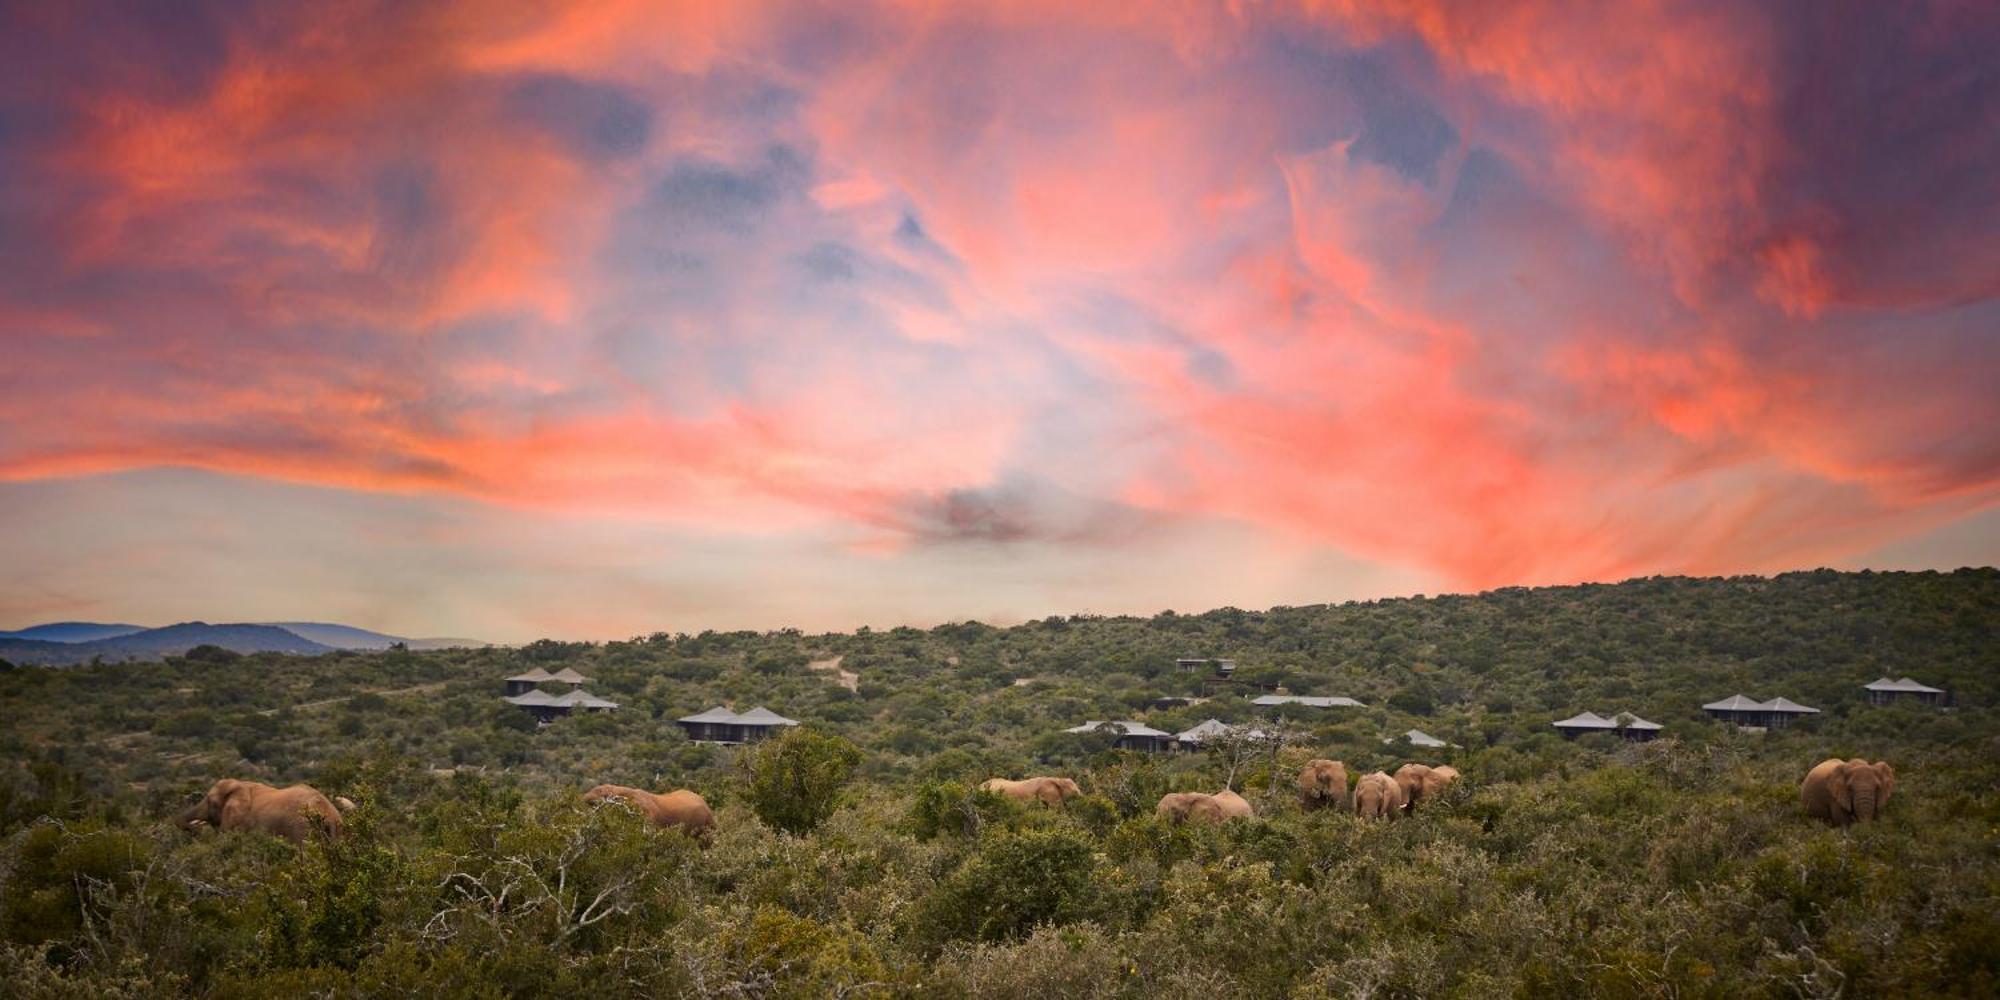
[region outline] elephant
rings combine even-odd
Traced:
[[[1156,809],[1156,815],[1171,822],[1221,823],[1234,818],[1251,818],[1255,812],[1249,802],[1233,791],[1225,790],[1215,794],[1193,792],[1168,794],[1162,797]]]
[[[1315,759],[1308,762],[1299,775],[1297,781],[1302,809],[1311,811],[1331,806],[1345,811],[1349,806],[1349,791],[1346,771],[1343,762],[1323,759]]]
[[[1418,803],[1441,794],[1458,776],[1457,770],[1448,766],[1433,768],[1426,765],[1412,763],[1403,765],[1395,774],[1393,779],[1400,789],[1404,800],[1402,808],[1406,811],[1414,811]]]
[[[1383,818],[1394,819],[1404,806],[1404,798],[1401,786],[1385,772],[1377,771],[1364,776],[1357,782],[1352,795],[1354,811],[1363,818]]]
[[[1242,818],[1247,819],[1255,816],[1255,811],[1251,803],[1232,790],[1226,789],[1214,794],[1213,801],[1222,809],[1225,819]]]
[[[1082,794],[1076,782],[1068,778],[1040,776],[1016,780],[997,778],[990,779],[979,786],[982,790],[995,793],[1017,802],[1028,803],[1039,802],[1051,806],[1057,806]]]
[[[177,825],[192,830],[206,826],[226,830],[256,830],[301,843],[322,830],[326,836],[337,838],[342,832],[341,809],[316,789],[303,784],[277,788],[257,782],[226,778],[215,781],[203,799],[178,816]]]
[[[1895,772],[1887,762],[1870,763],[1861,757],[1845,761],[1831,757],[1812,768],[1801,784],[1802,802],[1810,815],[1836,827],[1845,827],[1855,822],[1876,819],[1893,792],[1896,782]]]
[[[644,815],[656,827],[681,829],[705,843],[711,837],[715,824],[713,812],[701,795],[690,790],[680,789],[658,794],[635,788],[601,783],[585,793],[583,799],[588,805],[610,801],[627,803]]]

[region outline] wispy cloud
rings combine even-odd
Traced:
[[[1850,558],[1991,509],[2000,493],[1999,249],[2000,93],[1987,69],[2000,21],[1987,6],[1944,2],[1800,9],[1662,0],[1579,17],[1557,4],[1269,4],[524,4],[182,5],[162,22],[148,6],[69,4],[10,12],[0,63],[0,479],[21,485],[168,465],[561,520],[652,524],[871,566],[1013,557],[1031,578],[1059,545],[1114,568],[1143,548],[1196,537],[1336,553],[1347,580],[1436,579],[1463,586],[1674,572],[1766,570]],[[46,604],[18,587],[0,605]]]

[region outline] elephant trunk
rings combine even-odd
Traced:
[[[1871,790],[1864,791],[1858,790],[1853,793],[1853,813],[1856,820],[1874,820],[1877,816],[1878,803],[1876,793]]]
[[[181,813],[175,821],[177,826],[183,829],[195,829],[207,823],[201,804],[197,804]]]

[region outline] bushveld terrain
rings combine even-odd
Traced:
[[[852,634],[708,633],[504,649],[243,656],[208,648],[159,663],[0,672],[0,983],[18,996],[574,995],[1035,997],[1995,996],[2000,976],[2000,571],[1939,574],[1797,573],[1770,579],[1643,579],[1622,584],[1147,618],[1056,617],[1003,629],[972,623]],[[340,841],[300,847],[252,834],[176,830],[168,819],[221,775],[310,784],[359,802]],[[1310,757],[1340,758],[1351,776],[1412,761],[1454,764],[1466,777],[1441,800],[1393,823],[1298,809],[1290,777]],[[1804,816],[1796,787],[1810,765],[1831,756],[1890,760],[1901,781],[1882,821],[1833,831]],[[1135,719],[1174,732],[1211,717],[1283,730],[1285,745],[1145,756],[1061,731],[1087,719]],[[598,782],[700,791],[719,815],[712,843],[647,828],[625,807],[585,807],[579,793]],[[501,696],[502,678],[532,667],[574,667],[621,710],[536,726]],[[670,720],[717,704],[764,705],[807,724],[794,735],[747,749],[688,744]],[[1257,806],[1259,818],[1213,827],[1164,825],[1151,811],[1165,791],[1218,789],[1228,781]],[[1819,706],[1824,714],[1784,731],[1745,733],[1704,717],[1699,705],[1737,693]],[[1549,722],[1581,711],[1634,712],[1667,727],[1655,743],[1561,739]],[[1060,809],[1018,807],[973,790],[987,776],[1073,776],[1086,794]],[[1953,693],[1951,708],[1868,705],[1861,684],[1905,674]],[[1253,708],[1248,699],[1267,688],[1361,699],[1363,709]],[[1235,658],[1237,684],[1216,686],[1174,664],[1189,656]],[[1455,744],[1429,751],[1384,739],[1414,727]],[[1171,695],[1209,700],[1165,711],[1148,707]]]

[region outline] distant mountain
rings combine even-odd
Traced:
[[[0,639],[0,658],[18,665],[69,665],[86,663],[99,656],[110,663],[131,660],[157,660],[184,653],[197,646],[211,645],[241,653],[270,652],[317,654],[333,651],[334,647],[303,638],[285,628],[256,624],[214,624],[191,622],[88,641],[78,642],[56,642],[32,639]]]
[[[322,653],[335,650],[382,651],[400,642],[412,650],[485,647],[491,644],[463,637],[410,639],[334,623],[304,622],[231,624],[220,625],[192,622],[159,628],[101,623],[66,622],[39,625],[13,632],[0,632],[0,658],[18,665],[61,665],[83,663],[100,656],[107,661],[154,660],[182,653],[198,645],[213,645],[242,653],[261,652]]]
[[[309,641],[337,649],[362,650],[385,650],[397,643],[410,642],[400,637],[334,623],[304,622],[270,622],[262,624],[283,629]]]
[[[421,650],[465,647],[480,648],[490,644],[477,640],[454,638],[406,638],[334,623],[300,622],[272,622],[267,624],[284,629],[310,641],[338,649],[373,651],[389,649],[393,644],[402,643],[412,650]]]
[[[146,631],[146,627],[137,625],[82,622],[59,622],[38,625],[16,631],[0,631],[0,639],[22,639],[61,643],[87,642]]]

